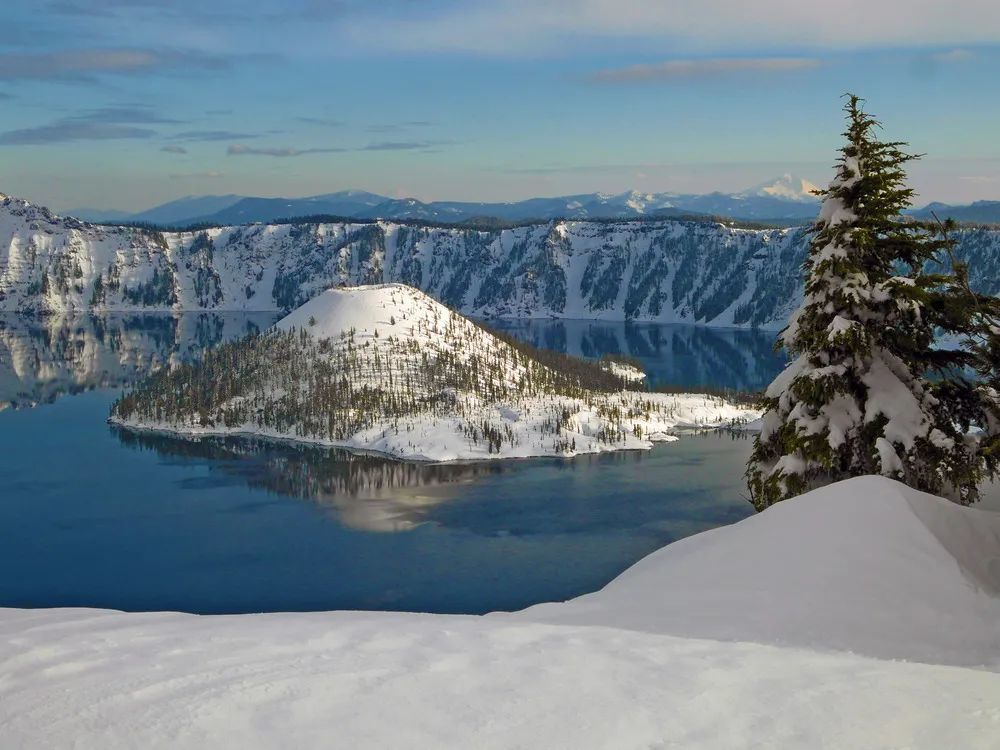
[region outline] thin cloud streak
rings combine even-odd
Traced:
[[[96,49],[30,54],[0,53],[0,80],[51,80],[67,82],[94,82],[99,75],[138,75],[158,73],[176,69],[222,70],[230,66],[226,59],[190,51],[129,49],[119,48],[115,49]]]
[[[32,128],[18,129],[0,133],[0,145],[40,145],[92,140],[146,139],[155,136],[156,132],[150,129],[121,124],[77,121],[62,121],[53,124]]]
[[[211,179],[220,178],[226,175],[222,172],[216,171],[205,171],[207,172],[191,173],[177,173],[168,175],[170,179],[202,179],[206,178]]]
[[[333,147],[309,148],[281,147],[255,147],[240,143],[230,145],[227,150],[227,156],[263,156],[281,158],[295,157],[309,154],[388,151],[418,151],[430,153],[432,149],[444,145],[451,145],[452,141],[386,141],[371,143],[365,146],[355,148]]]
[[[170,138],[174,140],[193,142],[209,142],[252,139],[260,137],[260,134],[244,133],[227,130],[192,130],[173,134]]]
[[[950,3],[923,3],[919,13],[913,12],[912,0],[841,0],[833,13],[827,4],[778,0],[703,0],[697,4],[686,0],[510,0],[500,3],[484,0],[466,0],[402,18],[371,25],[358,18],[348,27],[353,41],[360,47],[422,53],[459,52],[477,55],[536,58],[554,55],[595,40],[647,40],[667,44],[676,52],[713,54],[729,50],[823,49],[840,51],[875,48],[994,44],[1000,23],[1000,4],[979,0],[954,0]]]
[[[955,49],[947,51],[931,54],[930,57],[931,61],[944,64],[966,62],[973,60],[976,57],[974,53],[965,49]]]
[[[295,157],[309,154],[328,153],[340,153],[347,150],[342,148],[312,148],[300,149],[288,147],[282,148],[253,147],[242,144],[233,144],[228,147],[227,156],[264,156],[280,158]]]
[[[747,73],[765,74],[809,70],[819,67],[822,61],[814,58],[794,57],[766,57],[762,58],[722,58],[674,60],[651,64],[642,64],[621,68],[600,70],[587,77],[588,82],[604,84],[668,82],[696,78],[719,77]]]
[[[302,116],[294,118],[296,121],[308,124],[318,125],[328,127],[342,127],[345,123],[340,120],[330,118]]]
[[[364,151],[394,151],[421,150],[444,145],[450,145],[454,142],[448,141],[384,141],[369,144],[357,150]]]
[[[173,124],[180,121],[160,116],[152,108],[137,106],[113,106],[93,109],[80,114],[61,118],[45,125],[12,130],[0,133],[0,145],[40,145],[87,141],[117,140],[150,138],[158,134],[152,128],[138,126],[158,124]]]

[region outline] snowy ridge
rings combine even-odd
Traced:
[[[152,379],[114,405],[112,421],[127,427],[189,435],[245,434],[372,451],[401,459],[438,461],[578,454],[625,449],[649,449],[654,442],[674,440],[677,429],[726,426],[756,419],[760,411],[701,394],[662,394],[622,389],[638,377],[634,368],[610,373],[597,366],[577,362],[581,370],[562,372],[554,365],[544,365],[417,290],[398,283],[326,290],[278,322],[272,333],[211,352],[202,363]]]
[[[108,748],[191,746],[222,748],[328,747],[332,736],[349,747],[545,748],[694,747],[715,750],[736,747],[970,749],[996,748],[1000,686],[998,655],[1000,515],[960,507],[886,479],[865,476],[815,491],[731,526],[690,537],[646,558],[600,592],[563,603],[482,617],[348,612],[199,616],[170,613],[132,614],[98,610],[0,610],[0,744],[9,749],[73,745]]]
[[[394,222],[256,225],[177,233],[97,226],[55,216],[22,200],[0,200],[0,310],[43,312],[150,310],[291,310],[330,286],[398,282],[415,286],[462,313],[482,317],[524,318],[541,317],[695,323],[719,326],[781,328],[801,297],[801,265],[806,255],[808,234],[802,229],[748,230],[717,224],[665,220],[605,222],[555,221],[494,232],[463,228],[429,228]],[[1000,293],[1000,231],[981,229],[958,231],[958,257],[969,261],[973,284],[986,293]]]

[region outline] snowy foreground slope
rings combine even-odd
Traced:
[[[802,229],[741,229],[715,223],[664,220],[599,222],[557,220],[497,231],[412,225],[404,222],[374,221],[253,225],[212,229],[200,232],[165,232],[93,225],[57,215],[21,200],[0,195],[0,310],[47,312],[147,310],[291,310],[330,286],[399,282],[416,287],[465,314],[486,317],[626,320],[693,323],[720,326],[781,328],[801,295],[801,265],[807,252],[808,234]],[[983,229],[956,232],[956,257],[969,263],[971,284],[984,293],[1000,294],[1000,231]]]
[[[650,448],[654,442],[674,440],[676,429],[735,425],[758,417],[760,411],[701,394],[664,394],[633,390],[642,373],[621,365],[605,368],[573,358],[522,349],[513,341],[504,341],[411,286],[391,284],[331,289],[310,300],[277,323],[272,331],[209,351],[200,362],[156,374],[115,403],[111,421],[130,428],[163,431],[187,436],[248,434],[374,451],[399,459],[440,461],[592,453],[610,450]]]
[[[347,612],[221,616],[122,613],[97,610],[0,610],[0,746],[11,748],[66,747],[359,748],[846,748],[997,748],[1000,744],[1000,516],[959,507],[882,478],[865,477],[817,491],[721,530],[699,534],[651,555],[600,592],[574,601],[483,617]]]

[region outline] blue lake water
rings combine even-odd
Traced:
[[[177,610],[206,613],[359,608],[475,613],[564,599],[601,587],[633,562],[669,542],[750,515],[741,478],[750,440],[726,434],[693,435],[648,451],[582,457],[432,466],[400,463],[335,451],[241,439],[188,441],[123,432],[105,424],[109,405],[127,382],[173,361],[197,356],[206,347],[272,322],[271,315],[186,315],[38,320],[0,316],[0,320],[0,430],[0,606],[92,606],[134,610]],[[530,321],[504,325],[510,332],[541,345],[590,356],[614,351],[640,357],[656,381],[755,389],[770,380],[783,363],[770,349],[774,334],[662,326]]]

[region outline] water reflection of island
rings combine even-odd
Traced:
[[[26,408],[53,401],[61,396],[99,388],[120,387],[166,366],[200,356],[201,352],[222,342],[268,326],[275,320],[276,313],[225,314],[191,313],[177,315],[161,314],[130,314],[34,317],[0,313],[0,408]]]
[[[307,499],[334,512],[345,526],[371,531],[405,531],[423,522],[422,511],[454,497],[461,485],[485,476],[500,474],[510,467],[499,462],[432,464],[406,463],[366,454],[302,444],[284,443],[250,437],[216,437],[189,439],[112,427],[113,431],[124,445],[141,450],[152,450],[162,456],[204,461],[212,474],[220,474],[252,487],[280,495]]]
[[[279,316],[275,312],[250,313],[117,314],[102,316],[58,316],[36,317],[0,313],[0,408],[25,408],[53,401],[60,396],[94,389],[122,387],[165,366],[199,357],[204,350],[255,330],[266,328]],[[655,382],[691,387],[701,385],[753,390],[763,387],[781,368],[785,361],[772,351],[774,333],[677,325],[630,324],[588,321],[489,321],[493,325],[537,345],[588,357],[597,357],[605,353],[621,353],[640,358]]]
[[[580,481],[601,483],[611,482],[620,470],[633,475],[636,462],[651,461],[651,469],[661,458],[644,451],[626,451],[578,456],[571,459],[549,458],[438,464],[402,462],[362,453],[245,436],[186,438],[110,427],[122,444],[137,450],[153,451],[165,459],[189,460],[206,466],[215,486],[220,482],[242,484],[281,496],[306,499],[333,513],[342,525],[361,530],[380,532],[408,531],[425,522],[458,527],[488,536],[511,532],[494,527],[495,522],[507,523],[503,515],[459,513],[457,517],[444,508],[451,501],[469,496],[471,486],[506,473],[505,486],[518,486],[515,476],[530,477],[544,467],[564,478],[567,471],[578,471]],[[591,498],[589,492],[578,493],[574,519],[559,513],[559,529],[583,531],[596,522],[603,530],[621,523],[633,524],[637,515],[657,518],[664,512],[659,492],[643,500],[631,497],[629,514],[617,519],[614,503],[608,504],[606,487]],[[668,448],[684,474],[696,474],[706,445],[700,441],[692,456],[672,442]],[[748,441],[748,432],[706,432],[714,444]],[[534,515],[543,516],[552,512],[544,498],[538,496]],[[711,522],[704,526],[718,525],[717,510],[713,505]],[[725,520],[736,520],[746,515],[741,503],[734,517]],[[737,450],[741,467],[746,447]],[[684,516],[698,516],[698,512],[686,509]],[[539,494],[537,486],[528,493]],[[678,486],[670,489],[677,496]]]

